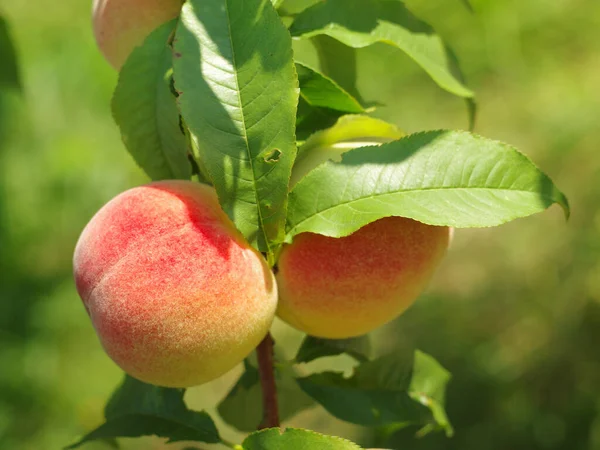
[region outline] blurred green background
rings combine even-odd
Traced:
[[[410,0],[408,6],[435,26],[457,51],[471,87],[477,92],[480,109],[477,133],[515,145],[534,159],[570,198],[574,214],[566,224],[558,208],[495,229],[461,230],[427,294],[404,316],[375,333],[380,351],[391,350],[394,345],[412,343],[434,356],[454,374],[448,393],[448,412],[457,432],[450,441],[440,434],[415,440],[413,429],[401,430],[387,442],[368,430],[331,419],[318,407],[302,413],[289,423],[351,438],[362,444],[414,450],[526,450],[541,449],[581,450],[600,448],[600,208],[600,3],[596,0],[474,0],[475,14],[469,13],[458,0]],[[102,351],[71,281],[71,256],[78,234],[95,211],[115,194],[147,180],[124,150],[108,105],[117,76],[96,50],[90,27],[90,2],[77,0],[48,1],[0,0],[0,12],[9,19],[21,66],[24,94],[0,93],[0,450],[59,449],[101,422],[103,403],[121,378],[121,373]],[[385,103],[376,113],[408,131],[467,127],[464,103],[439,89],[407,57],[389,47],[377,46],[359,52],[359,87],[365,100]],[[190,390],[187,399],[193,407],[211,407],[230,387],[239,371],[213,384]],[[160,439],[123,440],[126,449],[163,449]],[[299,336],[279,324],[275,335],[282,341],[297,345]],[[102,444],[90,444],[87,449],[103,449]]]

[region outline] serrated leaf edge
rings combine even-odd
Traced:
[[[437,129],[413,133],[391,142],[379,145],[383,147],[402,141],[417,138],[423,135],[437,133],[452,133],[465,136],[469,136],[479,140],[484,140],[488,145],[493,144],[517,153],[521,157],[538,170],[543,173],[533,161],[526,155],[511,145],[497,140],[489,139],[474,133],[463,131],[456,131],[444,129]],[[299,222],[291,228],[287,229],[284,243],[291,243],[293,237],[305,231],[296,232],[300,225],[313,217],[318,216],[329,210],[348,204],[371,198],[380,198],[398,195],[403,192],[410,193],[416,190],[406,190],[368,196],[341,202],[323,209]],[[427,191],[459,190],[463,189],[471,191],[476,190],[490,190],[498,192],[504,191],[513,192],[520,192],[532,194],[534,192],[517,189],[501,189],[485,187],[467,187],[463,188],[451,187],[446,188],[441,187],[437,188],[419,188],[418,192]],[[556,203],[562,207],[566,220],[570,219],[570,206],[567,197],[557,187],[554,192],[558,195],[558,200],[553,200],[554,197],[542,196],[542,198],[553,201],[548,207]],[[304,179],[309,177],[311,173],[321,170],[326,166],[331,165],[342,165],[346,154],[342,154],[342,159],[340,162],[328,161],[323,162],[308,173],[296,186],[301,186]],[[500,225],[522,217],[521,215],[510,216],[505,220],[483,226],[479,225],[461,226],[461,228],[488,228]],[[457,226],[451,223],[441,223],[425,220],[421,220],[424,224],[443,226]],[[366,146],[349,150],[352,152],[370,147]],[[317,233],[327,236],[336,237],[343,237],[343,236],[321,233]],[[545,176],[551,181],[550,177],[544,173]],[[413,218],[410,214],[404,217]],[[390,217],[382,215],[381,218]],[[540,193],[535,195],[540,198]]]

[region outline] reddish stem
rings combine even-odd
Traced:
[[[274,365],[274,343],[270,332],[263,340],[256,349],[262,390],[263,406],[264,415],[263,420],[258,429],[271,428],[275,428],[280,426],[278,405],[277,398],[277,389],[275,380]]]

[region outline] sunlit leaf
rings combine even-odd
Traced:
[[[327,108],[317,107],[312,106],[305,101],[301,96],[298,105],[296,125],[296,136],[299,141],[303,141],[304,140],[317,131],[325,129],[334,125],[338,119],[345,114],[342,112]]]
[[[300,89],[300,97],[297,116],[296,127],[297,138],[302,140],[319,130],[332,126],[343,114],[355,114],[364,112],[365,110],[358,100],[342,88],[334,81],[316,70],[301,63],[297,63],[296,67],[298,74]]]
[[[325,75],[334,80],[344,89],[360,101],[362,101],[357,88],[357,60],[356,49],[348,46],[337,40],[324,34],[313,36],[311,40],[317,52],[320,68]]]
[[[278,429],[269,429],[256,432],[247,437],[244,441],[242,445],[243,450],[329,450],[361,450],[361,447],[351,442],[341,438],[332,436],[326,436],[312,431],[292,428],[286,428],[283,432]]]
[[[287,15],[294,15],[299,13],[305,9],[323,0],[283,0],[280,4],[279,8],[281,13]]]
[[[473,93],[453,74],[445,44],[430,26],[413,15],[399,0],[327,0],[310,7],[298,15],[290,28],[291,35],[299,37],[309,37],[325,34],[349,46],[356,48],[361,48],[380,42],[395,46],[403,51],[425,70],[439,86],[456,95],[463,97],[472,97]]]
[[[238,228],[253,245],[263,251],[269,251],[271,241],[277,240],[283,232],[288,189],[287,185],[296,151],[294,130],[298,97],[298,82],[292,58],[291,37],[269,0],[190,0],[184,5],[174,44],[174,76],[182,114],[203,163],[218,193],[221,204]]]
[[[175,97],[171,91],[172,54],[169,42],[176,25],[176,20],[163,25],[148,36],[144,43],[133,51],[120,72],[119,81],[112,100],[112,109],[114,118],[120,129],[123,141],[128,151],[139,165],[153,180],[168,179],[190,179],[192,169],[189,159],[191,155],[187,140],[180,126],[180,119]]]
[[[497,225],[542,211],[555,203],[560,204],[568,216],[569,209],[567,200],[550,179],[525,156],[509,145],[483,138],[466,132],[444,131],[434,131],[414,134],[390,143],[351,150],[344,154],[340,162],[329,161],[319,166],[299,181],[291,191],[288,218],[288,241],[300,232],[311,232],[336,237],[345,236],[374,221],[389,216],[408,217],[428,224],[458,227],[485,227]]]
[[[295,185],[300,179],[320,164],[328,160],[340,161],[343,153],[352,148],[383,143],[403,137],[405,134],[394,125],[378,119],[363,115],[344,115],[331,127],[314,133],[302,144],[298,151],[298,155],[294,164],[291,180],[291,186]]]
[[[416,351],[411,382],[409,389],[411,397],[430,409],[434,417],[436,426],[445,430],[448,436],[453,435],[453,430],[444,408],[445,404],[446,389],[452,375],[432,357],[420,351]],[[423,429],[422,433],[432,428],[431,423]]]
[[[355,114],[359,114],[365,111],[358,101],[331,79],[320,73],[315,69],[300,63],[296,63],[301,97],[310,105],[314,107],[324,107],[347,113]]]

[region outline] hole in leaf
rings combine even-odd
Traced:
[[[266,163],[270,163],[271,164],[278,162],[281,156],[282,152],[278,149],[273,149],[273,150],[266,154],[264,158],[263,158]]]
[[[169,88],[171,93],[175,98],[179,97],[180,93],[176,88],[175,86],[175,82],[173,76],[170,76],[169,79]]]
[[[188,160],[192,167],[192,175],[199,175],[200,173],[199,167],[195,159],[191,153],[189,152],[188,151],[187,156]]]

